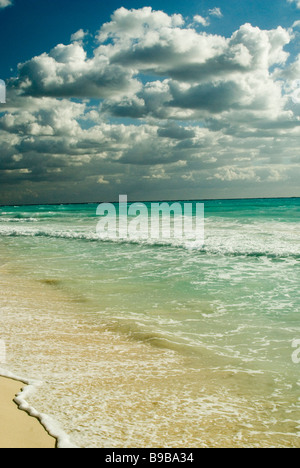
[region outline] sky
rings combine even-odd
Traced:
[[[300,0],[229,0],[153,1],[50,0],[0,0],[0,92],[3,97],[3,79],[6,86],[6,103],[0,103],[0,204],[79,203],[118,200],[119,194],[126,194],[129,200],[159,200],[276,197],[300,196]]]

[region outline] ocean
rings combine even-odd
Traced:
[[[300,356],[299,295],[300,273],[300,199],[204,200],[204,244],[176,238],[161,242],[156,239],[120,239],[108,236],[102,240],[97,234],[97,204],[68,205],[0,206],[0,341],[5,348],[0,366],[0,374],[16,376],[30,383],[25,400],[39,415],[50,432],[58,437],[58,446],[101,447],[300,447]]]

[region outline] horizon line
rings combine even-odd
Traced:
[[[148,200],[128,200],[128,203],[148,203],[155,202],[153,203],[164,202],[181,202],[185,201],[189,202],[204,201],[222,201],[245,200],[278,200],[283,199],[287,200],[294,199],[299,199],[300,196],[296,196],[284,197],[278,196],[280,197],[259,197],[227,198],[212,198],[174,199],[170,199]],[[67,202],[45,203],[41,203],[11,204],[0,204],[0,207],[10,207],[43,206],[52,206],[75,205],[89,205],[107,203],[113,203],[111,204],[119,203],[119,201],[91,201],[89,202]]]

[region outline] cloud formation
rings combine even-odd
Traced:
[[[204,18],[203,16],[199,15],[195,15],[193,19],[195,23],[202,24],[200,25],[207,27],[205,26],[209,26],[210,22],[208,18]]]
[[[11,0],[0,0],[0,10],[12,5],[13,3],[13,1]]]
[[[229,196],[242,191],[245,196],[256,193],[259,187],[263,196],[270,194],[283,182],[292,190],[298,187],[300,107],[296,99],[300,57],[291,58],[285,47],[294,40],[293,30],[280,27],[270,30],[264,30],[245,23],[229,37],[199,31],[207,20],[199,15],[194,17],[194,23],[187,23],[180,14],[172,15],[146,7],[136,10],[118,9],[95,35],[96,44],[92,53],[84,48],[86,32],[82,29],[72,35],[70,44],[59,44],[51,50],[20,64],[18,77],[10,79],[8,90],[8,102],[0,118],[1,157],[0,162],[0,180],[3,185],[2,202],[10,200],[16,183],[21,188],[20,197],[24,200],[44,197],[48,201],[80,201],[117,198],[118,193],[126,193],[133,198],[169,198],[206,196],[214,198],[217,185],[219,196]],[[221,13],[210,11],[210,15],[221,17]]]
[[[60,44],[51,50],[49,54],[45,53],[28,61],[19,66],[19,76],[17,85],[22,91],[24,95],[40,97],[45,96],[57,97],[102,98],[121,95],[136,91],[139,87],[139,83],[133,79],[133,75],[132,70],[117,64],[110,64],[108,57],[99,54],[95,55],[92,59],[88,59],[85,51],[79,42],[75,42],[69,45]]]
[[[215,8],[209,10],[209,14],[212,16],[217,16],[215,17],[222,18],[223,16],[223,15],[220,8],[219,7],[215,7]]]

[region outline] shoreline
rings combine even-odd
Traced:
[[[55,438],[48,434],[44,427],[36,417],[31,416],[25,411],[20,409],[16,399],[27,385],[25,383],[8,377],[0,376],[0,418],[1,422],[0,429],[0,448],[55,448],[57,442]]]
[[[19,381],[19,389],[10,392],[8,402],[24,385],[24,391],[14,400],[24,409],[39,420],[49,433],[56,437],[58,449],[71,437],[78,448],[208,447],[233,448],[299,447],[298,424],[296,411],[298,394],[295,390],[294,367],[291,361],[291,349],[286,349],[286,359],[272,365],[279,351],[285,350],[290,328],[283,328],[283,334],[269,334],[271,319],[262,320],[259,314],[257,325],[245,306],[242,317],[235,321],[236,309],[228,307],[236,296],[215,297],[216,286],[200,288],[199,265],[209,272],[214,266],[212,256],[198,259],[194,266],[194,255],[185,255],[187,264],[182,268],[182,259],[161,252],[138,249],[91,248],[86,244],[78,257],[80,244],[68,242],[50,244],[39,237],[28,240],[4,239],[0,237],[0,250],[2,254],[0,302],[1,338],[7,349],[7,360],[2,375]],[[257,269],[257,261],[239,260],[238,267],[230,258],[219,264],[219,256],[216,260],[217,271],[233,271],[231,278],[239,283],[255,271],[255,278],[252,291],[259,293],[255,285],[271,268],[271,262],[263,262],[263,269]],[[183,354],[180,340],[171,339],[185,334],[183,326],[176,328],[178,322],[199,320],[201,344]],[[182,277],[186,272],[187,280],[196,278],[194,295],[181,294]],[[255,365],[258,349],[264,363],[266,349],[267,366]],[[257,346],[253,352],[247,344],[252,342],[254,329]],[[149,274],[158,258],[161,263],[153,276]],[[132,273],[131,265],[140,265],[139,274]],[[227,276],[220,278],[220,287],[229,283]],[[95,253],[101,253],[105,260],[97,262]],[[286,275],[295,270],[289,261]],[[294,277],[296,290],[296,274],[288,276],[292,283]],[[193,322],[188,330],[195,334]],[[261,303],[259,295],[253,305]],[[138,307],[130,311],[133,301]],[[92,268],[85,269],[89,259]],[[243,309],[238,301],[236,310]],[[211,303],[206,294],[211,292]],[[145,251],[149,256],[145,264]],[[273,350],[272,343],[279,343]],[[172,282],[174,273],[177,283]]]

